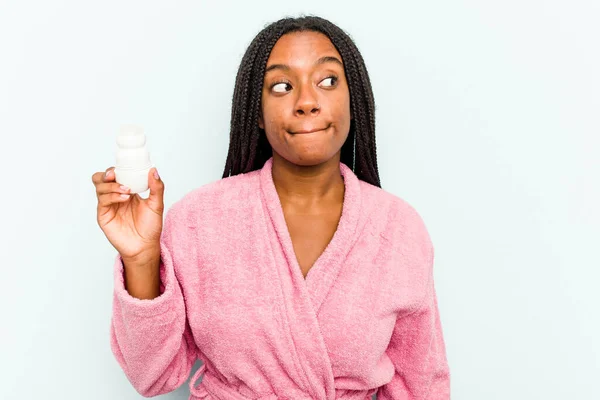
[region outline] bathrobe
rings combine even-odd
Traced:
[[[298,263],[272,176],[272,157],[258,170],[221,179],[192,190],[171,206],[166,213],[160,240],[160,295],[152,300],[133,298],[125,289],[122,257],[117,253],[114,265],[114,291],[109,343],[115,358],[133,387],[143,396],[150,397],[173,391],[185,383],[196,360],[201,359],[201,366],[189,381],[190,399],[246,400],[250,399],[273,400],[277,399],[370,400],[375,392],[379,400],[446,400],[450,398],[449,372],[433,277],[433,246],[423,221],[414,208],[401,198],[359,179],[347,165],[339,163],[345,187],[341,218],[331,241],[304,278]]]

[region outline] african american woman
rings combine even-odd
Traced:
[[[280,399],[367,400],[375,394],[379,400],[450,399],[450,377],[433,276],[434,248],[422,219],[409,203],[381,188],[376,155],[374,98],[365,63],[352,39],[336,25],[315,15],[281,19],[265,27],[248,46],[237,73],[233,95],[229,149],[222,178],[190,191],[168,209],[163,225],[164,183],[154,167],[148,175],[150,194],[146,200],[116,184],[112,167],[92,176],[98,196],[98,223],[116,251],[110,345],[114,355],[134,388],[146,398],[174,391],[187,380],[197,359],[203,363],[189,381],[190,399]]]

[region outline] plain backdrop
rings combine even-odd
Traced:
[[[191,190],[221,178],[227,153],[232,94],[237,69],[247,45],[265,25],[282,17],[315,14],[330,19],[351,35],[365,59],[375,95],[378,163],[383,188],[410,202],[424,218],[436,249],[435,280],[452,379],[453,400],[600,399],[600,291],[599,136],[600,4],[596,1],[458,1],[388,2],[308,1],[196,2],[94,1],[0,1],[1,264],[0,399],[140,399],[111,354],[109,340],[115,251],[96,223],[97,198],[90,176],[115,164],[116,135],[121,124],[134,123],[144,127],[150,153],[165,183],[166,208]],[[188,399],[188,383],[162,399]]]

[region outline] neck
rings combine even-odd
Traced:
[[[312,166],[301,166],[291,163],[274,152],[273,154],[272,175],[275,187],[283,205],[306,210],[335,204],[342,203],[345,188],[339,165],[340,161],[340,152],[324,163]]]

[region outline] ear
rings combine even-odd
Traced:
[[[262,113],[259,113],[258,119],[258,123],[259,127],[260,128],[264,130],[264,122],[262,117]]]

